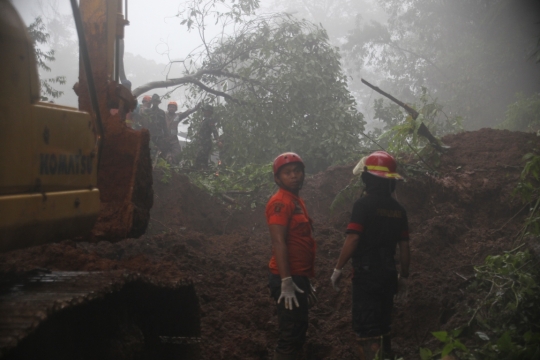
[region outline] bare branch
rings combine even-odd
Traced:
[[[224,92],[213,89],[209,87],[193,76],[184,77],[175,79],[171,79],[163,81],[157,81],[148,83],[137,88],[133,90],[132,94],[137,97],[146,92],[153,89],[159,88],[163,88],[181,85],[190,83],[195,85],[207,92],[234,102],[239,104],[244,103],[239,100],[234,98],[228,94]]]
[[[217,96],[220,96],[226,99],[234,102],[238,104],[244,104],[246,103],[234,98],[228,94],[224,92],[213,89],[207,86],[198,80],[192,78],[191,83],[196,85],[200,87],[202,89],[209,93],[211,93]]]
[[[132,93],[135,98],[150,90],[158,88],[163,88],[175,86],[183,84],[190,83],[189,79],[190,77],[182,77],[184,78],[170,79],[168,80],[151,82],[140,86],[133,90]]]
[[[203,102],[199,102],[196,106],[181,113],[177,115],[176,120],[177,121],[181,121],[183,120],[196,111],[201,107],[202,103]]]

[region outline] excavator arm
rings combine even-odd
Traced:
[[[0,236],[0,252],[71,238],[113,241],[129,237],[138,237],[145,232],[149,219],[149,212],[153,202],[152,173],[149,146],[149,134],[147,130],[135,131],[125,125],[126,114],[134,109],[136,102],[129,89],[118,83],[122,71],[120,53],[124,27],[127,23],[122,14],[122,0],[80,0],[80,25],[86,35],[81,35],[81,56],[79,82],[74,87],[79,97],[79,110],[40,101],[38,72],[32,42],[26,31],[26,27],[9,1],[0,0],[0,77],[2,84],[0,91]],[[94,85],[89,91],[87,72],[91,72]]]

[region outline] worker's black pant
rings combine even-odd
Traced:
[[[282,354],[296,354],[300,352],[306,339],[306,334],[308,327],[308,303],[307,296],[311,290],[308,277],[303,276],[292,276],[294,283],[305,292],[303,293],[296,292],[296,296],[300,306],[297,308],[293,301],[293,310],[289,310],[285,308],[285,302],[283,299],[278,305],[277,301],[281,293],[281,280],[280,275],[270,274],[269,279],[269,286],[272,297],[276,300],[278,320],[279,332],[279,339],[275,351]]]
[[[353,287],[352,321],[353,329],[359,337],[371,337],[383,335],[390,332],[391,326],[393,302],[393,298],[397,290],[397,272],[387,272],[375,274],[368,271],[364,271],[355,269],[353,280]]]
[[[208,161],[210,157],[212,148],[212,143],[211,139],[205,139],[200,141],[198,145],[198,149],[195,160],[195,167],[200,168],[204,168],[208,167]]]

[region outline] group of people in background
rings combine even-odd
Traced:
[[[171,163],[178,164],[179,158],[182,151],[178,137],[179,133],[178,128],[179,123],[202,107],[200,104],[184,112],[178,113],[178,104],[174,101],[170,101],[167,105],[167,111],[160,109],[161,98],[157,93],[151,96],[147,95],[143,97],[141,102],[126,121],[127,125],[135,129],[147,129],[150,133],[150,145],[154,160],[161,157]],[[217,123],[213,117],[213,107],[209,104],[202,106],[203,116],[202,122],[196,134],[197,153],[194,164],[195,169],[202,169],[207,168],[212,150],[212,135],[219,148],[222,144],[219,140],[219,134],[217,128]]]

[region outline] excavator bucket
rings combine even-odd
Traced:
[[[97,186],[100,190],[101,206],[98,219],[92,231],[95,240],[112,240],[140,236],[145,232],[149,219],[149,212],[153,202],[151,157],[149,148],[150,136],[147,130],[134,130],[125,125],[126,115],[136,107],[136,100],[126,86],[119,84],[119,74],[123,66],[120,51],[123,39],[124,26],[128,23],[122,16],[122,0],[80,0],[80,12],[85,35],[88,57],[92,70],[102,124],[102,142],[99,161]],[[74,88],[79,97],[79,110],[92,112],[92,107],[85,69],[81,60],[79,82]]]

